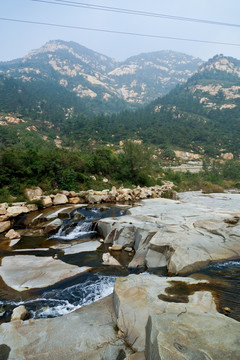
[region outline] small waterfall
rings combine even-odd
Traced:
[[[70,241],[75,239],[79,239],[87,236],[91,237],[96,234],[96,223],[94,223],[87,221],[89,222],[85,222],[77,223],[77,225],[73,226],[74,225],[70,222],[66,224],[63,224],[55,235],[52,236],[48,239],[57,239],[66,241]]]

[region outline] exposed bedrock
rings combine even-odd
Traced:
[[[131,214],[120,218],[101,219],[98,223],[98,228],[106,243],[119,244],[125,247],[134,247],[135,255],[128,267],[144,266],[151,268],[166,266],[170,274],[182,274],[199,268],[213,261],[231,259],[240,257],[240,212],[239,208],[240,194],[219,194],[203,195],[199,191],[181,195],[180,200],[156,199],[143,200],[140,205],[129,210]]]
[[[235,360],[239,359],[240,347],[239,333],[240,329],[240,323],[217,312],[214,298],[208,289],[206,281],[199,281],[189,278],[178,277],[172,278],[161,278],[154,275],[141,274],[143,275],[131,275],[125,278],[118,278],[115,285],[114,294],[114,304],[117,317],[117,323],[125,338],[132,348],[139,352],[145,351],[146,360],[224,360],[228,359]]]
[[[24,322],[20,320],[0,325],[0,344],[5,344],[10,351],[6,359],[11,360],[64,360],[68,359],[75,360],[109,360],[118,359],[119,353],[124,355],[121,359],[130,354],[130,350],[126,346],[123,338],[119,338],[117,332],[114,328],[116,323],[116,317],[113,309],[112,296],[110,296],[90,305],[86,306],[67,315],[51,319],[40,319],[36,320],[32,319]]]

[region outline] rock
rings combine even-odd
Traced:
[[[130,247],[126,247],[125,246],[124,251],[128,252],[132,252],[133,250],[134,249]]]
[[[43,228],[39,228],[37,229],[30,229],[26,230],[23,234],[24,237],[43,237],[44,235],[44,230]]]
[[[206,282],[202,282],[189,278],[183,278],[179,277],[173,278],[165,278],[147,274],[141,275],[131,275],[126,278],[117,278],[114,289],[114,305],[116,313],[118,319],[117,324],[119,329],[124,332],[127,342],[137,351],[145,351],[145,329],[150,315],[171,314],[175,314],[176,317],[183,312],[195,311],[199,318],[205,313],[214,313],[217,317],[216,305],[210,292],[206,291],[196,291],[192,294],[184,297],[179,297],[178,294],[172,296],[167,294],[166,289],[180,283],[183,289],[200,284],[206,284]],[[239,328],[240,324],[236,322]],[[196,320],[195,324],[199,324]],[[224,315],[219,315],[220,317]],[[153,359],[149,357],[148,359]]]
[[[236,321],[220,314],[204,313],[198,314],[197,312],[187,311],[178,315],[169,313],[158,315],[150,315],[146,329],[146,359],[163,359],[174,360],[197,359],[201,360],[210,359],[224,360],[229,359],[238,359],[240,351],[240,342],[239,335],[240,324]]]
[[[117,218],[102,219],[98,221],[98,231],[105,239],[105,243],[119,244],[125,247],[134,247],[135,253],[133,260],[129,263],[129,267],[146,265],[150,268],[166,266],[170,274],[182,274],[193,271],[214,261],[232,259],[240,256],[240,227],[238,205],[240,198],[240,194],[218,194],[204,195],[199,192],[187,193],[180,195],[180,200],[173,200],[160,198],[148,200],[143,200],[140,206],[129,209],[130,214]]]
[[[21,237],[19,233],[12,229],[8,231],[5,235],[5,237],[6,237],[11,240],[14,239],[19,239]]]
[[[7,211],[4,210],[6,213],[5,215],[0,215],[0,222],[1,222],[5,221],[9,219],[9,216],[7,214]]]
[[[121,265],[114,257],[109,254],[111,253],[104,253],[102,257],[103,260],[103,264],[106,265],[117,266],[121,266]]]
[[[78,211],[75,211],[72,217],[72,220],[80,221],[85,219],[85,216]]]
[[[77,195],[77,197],[72,197],[68,199],[68,202],[71,204],[76,204],[80,203],[80,199]]]
[[[5,344],[6,348],[10,348],[10,355],[9,360],[24,359],[59,360],[86,360],[110,360],[117,359],[119,353],[125,354],[124,358],[130,355],[130,351],[125,344],[123,339],[118,339],[114,326],[116,322],[112,301],[112,297],[107,297],[87,306],[85,306],[69,314],[60,317],[36,320],[32,319],[22,322],[17,322],[6,323],[0,326],[0,344]]]
[[[19,306],[13,309],[13,312],[11,316],[11,321],[19,320],[23,320],[28,316],[28,312],[24,305],[20,305],[22,306]]]
[[[13,201],[12,206],[25,206],[28,204],[25,202],[14,202]]]
[[[30,212],[33,211],[37,211],[38,210],[38,206],[35,204],[27,204],[26,206]]]
[[[88,267],[81,267],[70,265],[59,260],[55,260],[51,257],[39,257],[31,255],[18,255],[14,256],[10,256],[2,258],[2,265],[0,268],[0,275],[5,283],[10,287],[18,291],[22,291],[33,288],[40,288],[52,285],[60,281],[74,276],[88,270]]]
[[[66,195],[62,194],[59,194],[55,195],[55,196],[53,200],[53,204],[56,205],[60,205],[68,203],[68,199]]]
[[[79,196],[77,195],[79,194],[74,191],[70,191],[68,196],[69,198],[73,198]]]
[[[60,219],[59,218],[55,219],[47,224],[47,225],[43,227],[43,230],[45,235],[50,235],[48,234],[54,233],[60,228],[63,223],[64,222]]]
[[[23,213],[28,213],[30,210],[25,206],[12,206],[8,207],[7,211],[7,215],[10,217],[15,217]]]
[[[125,358],[124,360],[146,360],[145,353],[143,352],[137,352]]]
[[[113,244],[111,247],[111,250],[114,251],[121,251],[123,247],[122,245]]]
[[[43,194],[43,192],[41,188],[39,187],[35,187],[37,188],[26,188],[24,192],[27,197],[30,201],[32,201],[36,198],[38,198],[42,196]]]
[[[62,190],[61,189],[60,194],[66,195],[64,196],[68,197],[70,193],[68,192],[70,191]]]
[[[42,205],[44,208],[49,207],[51,207],[53,205],[52,198],[50,196],[46,196],[42,198]]]
[[[12,247],[17,244],[20,240],[21,239],[13,239],[12,241],[11,239],[9,246]]]
[[[86,200],[89,204],[100,203],[102,200],[102,195],[95,195],[93,190],[89,190],[87,193],[86,197],[85,195]]]
[[[228,307],[223,307],[222,310],[226,313],[230,313],[233,311]]]
[[[0,233],[5,232],[3,231],[9,230],[11,225],[10,221],[2,221],[4,222],[0,222]]]
[[[68,244],[55,245],[50,248],[59,249],[60,249],[64,251],[64,255],[66,255],[84,252],[89,252],[96,251],[100,245],[101,244],[97,241],[91,240],[90,241],[86,241],[81,243],[71,243],[70,245]]]
[[[0,210],[7,210],[8,207],[8,203],[6,202],[4,203],[0,203]],[[1,213],[0,212],[0,214],[1,214]]]

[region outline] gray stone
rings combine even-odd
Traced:
[[[62,194],[58,194],[54,197],[53,202],[53,204],[56,205],[60,205],[68,203],[68,199],[66,195]]]
[[[216,305],[210,292],[206,291],[198,291],[188,297],[187,302],[182,302],[174,301],[174,298],[169,297],[169,301],[160,299],[159,294],[167,295],[165,289],[172,286],[172,281],[182,282],[188,285],[201,283],[199,281],[189,278],[165,278],[147,274],[141,275],[131,275],[126,278],[117,278],[114,289],[114,305],[118,321],[117,323],[120,330],[125,334],[125,338],[134,349],[138,351],[145,351],[145,329],[150,315],[154,315],[166,313],[178,316],[181,312],[190,311],[196,311],[199,316],[204,313],[212,313],[217,314],[216,309]]]
[[[60,281],[74,276],[90,269],[87,267],[81,267],[70,265],[59,260],[56,260],[51,257],[39,257],[31,255],[18,255],[14,256],[10,256],[2,258],[2,265],[0,268],[0,275],[5,283],[10,287],[18,291],[22,291],[33,288],[40,288],[52,285]]]
[[[10,217],[15,217],[23,213],[28,213],[30,210],[25,206],[12,206],[8,207],[7,211],[7,215]]]
[[[24,192],[27,197],[30,201],[32,201],[36,198],[38,198],[42,196],[43,194],[43,192],[41,188],[39,187],[35,187],[37,188],[26,188]]]
[[[233,259],[240,256],[240,222],[235,220],[240,216],[238,209],[240,198],[240,194],[217,194],[205,195],[198,192],[180,194],[180,201],[159,198],[148,200],[143,200],[139,206],[129,209],[130,214],[119,218],[112,218],[100,220],[98,226],[101,236],[105,237],[105,242],[126,246],[134,246],[135,254],[133,259],[130,263],[129,267],[141,266],[146,264],[148,268],[167,266],[169,273],[174,274],[181,274],[195,270],[213,261]]]
[[[240,349],[240,339],[239,335],[240,323],[221,314],[204,313],[198,314],[198,312],[185,311],[179,315],[167,313],[159,315],[151,315],[146,326],[146,360],[158,359],[165,360],[218,360],[235,360],[239,359]]]
[[[49,207],[51,207],[53,205],[52,198],[50,196],[46,196],[42,198],[42,204],[44,208]]]
[[[9,323],[0,324],[0,344],[4,344],[11,349],[8,360],[22,360],[26,359],[31,360],[64,360],[68,359],[75,360],[112,360],[117,358],[120,352],[126,356],[130,355],[130,351],[126,346],[123,339],[119,339],[115,330],[116,319],[113,308],[112,301],[112,297],[107,297],[64,316],[50,319],[41,319],[35,320],[31,319],[23,322],[16,321]]]
[[[105,265],[116,266],[121,266],[121,265],[113,256],[112,257],[110,253],[104,253],[102,257],[103,261],[104,266]]]

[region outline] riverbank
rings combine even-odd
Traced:
[[[150,187],[141,187],[139,186],[132,189],[124,188],[116,189],[116,187],[112,187],[112,189],[106,189],[102,191],[89,190],[77,192],[73,191],[61,191],[54,195],[45,195],[40,187],[25,189],[25,194],[29,202],[0,203],[0,234],[10,229],[13,224],[13,219],[22,214],[27,214],[27,213],[54,206],[69,204],[74,205],[81,204],[120,203],[124,203],[149,198],[170,197],[174,198],[177,194],[173,189],[174,183],[166,181],[160,186],[158,185]]]
[[[226,304],[222,305],[209,277],[204,278],[196,274],[189,277],[165,277],[148,274],[124,276],[116,280],[113,295],[58,318],[20,321],[18,320],[0,325],[0,344],[4,345],[5,359],[13,360],[32,359],[54,360],[75,359],[107,360],[132,359],[158,359],[167,360],[186,359],[237,360],[240,352],[239,329],[239,322],[226,316],[235,312]],[[38,286],[48,286],[52,279],[63,281],[63,278],[55,278],[54,273],[64,269],[64,276],[71,276],[72,269],[78,273],[85,264],[84,259],[89,258],[88,268],[82,269],[85,275],[91,272],[93,267],[91,262],[99,245],[103,247],[101,254],[108,252],[115,259],[120,261],[117,268],[122,269],[123,265],[120,260],[123,253],[127,256],[130,249],[131,257],[124,267],[129,270],[140,267],[149,271],[166,268],[170,275],[187,274],[217,261],[240,258],[239,236],[240,232],[240,215],[239,208],[240,194],[204,194],[200,192],[178,193],[179,200],[159,198],[141,200],[134,207],[128,208],[128,213],[120,217],[107,217],[97,222],[101,240],[92,240],[51,245],[51,250],[37,247],[39,240],[37,235],[33,249],[37,252],[33,255],[30,251],[19,252],[21,247],[14,248],[12,253],[5,254],[0,268],[14,296],[18,293],[24,298],[31,288],[39,294]],[[36,216],[27,215],[30,220],[42,227],[45,220],[50,221],[70,213],[73,220],[78,210],[84,206],[80,204],[48,207]],[[91,255],[87,251],[81,258],[80,247],[86,250],[89,244],[93,245]],[[44,266],[36,280],[33,273],[38,271],[38,261]],[[219,280],[223,289],[231,290],[226,281]],[[56,292],[60,282],[50,291]],[[66,251],[67,258],[61,255],[61,251]],[[13,276],[21,270],[23,275]],[[98,266],[105,266],[102,259]],[[43,283],[43,278],[48,280],[47,285]],[[48,278],[48,270],[53,275]],[[44,276],[40,275],[45,268]],[[101,316],[96,315],[100,310]],[[27,274],[27,281],[23,281]]]

